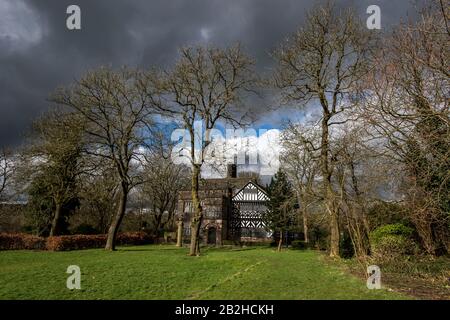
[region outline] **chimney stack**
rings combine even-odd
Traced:
[[[237,168],[236,164],[227,164],[227,178],[236,178],[237,176]]]

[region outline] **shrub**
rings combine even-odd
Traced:
[[[306,242],[302,240],[294,240],[291,242],[291,246],[293,249],[302,250],[311,248],[311,244]]]
[[[73,228],[75,229],[71,230],[71,233],[77,235],[75,234],[92,235],[99,234],[102,232],[99,232],[96,228],[89,224],[83,223]]]
[[[313,247],[318,250],[329,250],[330,239],[329,238],[329,231],[325,228],[323,226],[317,225],[313,225],[311,228],[310,235],[311,247]]]
[[[66,236],[57,236],[48,238],[46,248],[51,251],[60,251],[77,250],[95,248],[103,248],[106,244],[107,235],[68,235]],[[140,245],[147,244],[151,243],[151,239],[146,233],[142,232],[131,232],[129,233],[123,233],[118,235],[116,241],[116,245]]]
[[[398,223],[381,226],[370,233],[370,237],[371,249],[374,256],[384,259],[391,259],[399,256],[400,255],[414,253],[415,245],[411,238],[413,231],[413,229]]]
[[[339,246],[340,256],[343,258],[348,258],[346,259],[353,257],[355,253],[353,243],[351,238],[348,232],[344,232],[342,237],[340,237]]]
[[[329,237],[323,237],[325,238],[320,238],[310,242],[310,247],[321,251],[328,251],[329,249]]]
[[[389,224],[379,227],[373,231],[371,233],[371,239],[377,241],[386,236],[392,235],[396,235],[403,236],[408,238],[412,236],[413,230],[413,229],[404,225],[399,223],[394,223],[396,224]]]
[[[45,245],[46,241],[45,238],[40,237],[28,234],[20,233],[16,233],[12,234],[0,233],[0,250],[40,250],[45,249]]]
[[[39,250],[62,251],[76,250],[96,248],[101,248],[105,246],[107,237],[106,235],[67,235],[44,238],[27,234],[20,233],[12,234],[0,233],[0,250]],[[131,232],[129,233],[123,233],[118,235],[116,241],[117,245],[140,245],[152,243],[152,239],[145,232]]]
[[[106,235],[67,235],[65,236],[58,236],[48,237],[47,240],[46,249],[52,251],[61,251],[76,250],[94,248],[100,248],[105,246],[106,242]]]
[[[120,245],[139,245],[148,244],[152,243],[152,239],[147,233],[143,232],[125,232],[127,233],[122,233],[118,235],[117,240],[117,244]]]

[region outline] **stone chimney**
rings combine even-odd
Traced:
[[[229,178],[236,178],[237,176],[237,168],[236,164],[227,164],[227,170],[226,177]]]

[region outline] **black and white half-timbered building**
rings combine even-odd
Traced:
[[[257,182],[255,178],[241,177],[237,177],[236,173],[236,165],[229,165],[227,169],[227,174],[226,178],[216,179],[203,179],[200,186],[199,194],[203,210],[203,218],[200,233],[202,243],[213,245],[221,245],[226,241],[237,243],[270,241],[272,234],[267,228],[264,222],[264,216],[268,209],[268,204],[269,198],[266,191]],[[177,211],[178,216],[182,217],[183,225],[183,242],[190,242],[190,221],[193,213],[193,209],[190,190],[184,190],[179,193]]]

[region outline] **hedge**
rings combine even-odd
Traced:
[[[0,234],[0,250],[38,250],[61,251],[76,250],[96,248],[101,248],[105,246],[107,237],[106,235],[67,235],[44,238],[27,234],[19,234]],[[132,232],[128,233],[123,233],[118,235],[116,241],[116,245],[139,245],[148,244],[152,242],[150,237],[145,232]]]
[[[46,246],[46,242],[45,238],[40,237],[27,234],[19,233],[12,234],[0,233],[0,250],[44,250]]]
[[[61,236],[53,236],[47,238],[46,249],[50,251],[56,251],[77,250],[95,248],[100,248],[105,246],[106,242],[106,235],[65,235]]]
[[[116,243],[118,245],[141,245],[148,244],[152,243],[152,239],[147,233],[143,232],[128,232],[126,233],[122,233],[117,236]]]

